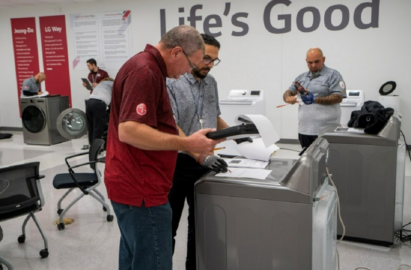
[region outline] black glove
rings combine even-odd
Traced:
[[[212,155],[205,157],[205,158],[201,165],[202,165],[218,173],[223,172],[227,172],[227,168],[228,166],[226,162],[222,159],[214,155]]]
[[[253,142],[252,138],[248,137],[243,137],[245,138],[233,139],[237,144],[240,144],[247,141],[251,143]]]

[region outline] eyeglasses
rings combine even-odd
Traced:
[[[189,59],[188,56],[185,52],[184,50],[182,51],[186,58],[189,64],[192,69],[196,68],[196,64],[195,66]]]
[[[217,58],[213,60],[210,57],[206,56],[203,59],[203,63],[207,65],[211,64],[212,63],[213,63],[215,67],[216,66],[221,62],[221,60]]]

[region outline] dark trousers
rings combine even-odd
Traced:
[[[298,135],[300,143],[300,144],[302,147],[303,148],[309,147],[318,137],[317,135],[307,135],[301,134],[299,133]]]
[[[96,99],[89,99],[86,103],[86,113],[88,130],[88,134],[89,144],[91,145],[92,141],[97,138],[102,138],[103,133],[107,130],[108,126],[108,121],[109,117],[106,108],[108,107],[104,101]]]
[[[176,167],[173,180],[173,185],[169,194],[169,202],[173,213],[172,220],[172,234],[173,252],[174,254],[175,238],[183,209],[184,207],[185,199],[187,199],[188,207],[188,226],[187,247],[186,266],[186,270],[196,270],[196,254],[195,231],[194,198],[194,184],[199,178],[209,171],[209,169],[202,166],[191,157],[186,154],[179,153],[178,155]]]

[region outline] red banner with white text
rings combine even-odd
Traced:
[[[71,93],[69,68],[66,29],[65,16],[63,15],[59,15],[55,16],[50,16],[40,17],[39,19],[43,59],[44,71],[47,77],[45,84],[45,90],[49,92],[50,95],[54,95],[69,96],[69,102],[71,107]]]
[[[13,44],[15,64],[17,85],[17,89],[18,97],[20,97],[22,85],[24,80],[32,76],[36,75],[39,71],[39,61],[37,41],[36,34],[36,25],[35,18],[34,17],[30,18],[15,18],[11,19],[11,25]]]

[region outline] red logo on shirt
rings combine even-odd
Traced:
[[[137,114],[141,115],[145,115],[147,112],[147,108],[145,104],[144,103],[140,103],[142,104],[137,105],[136,110]]]

